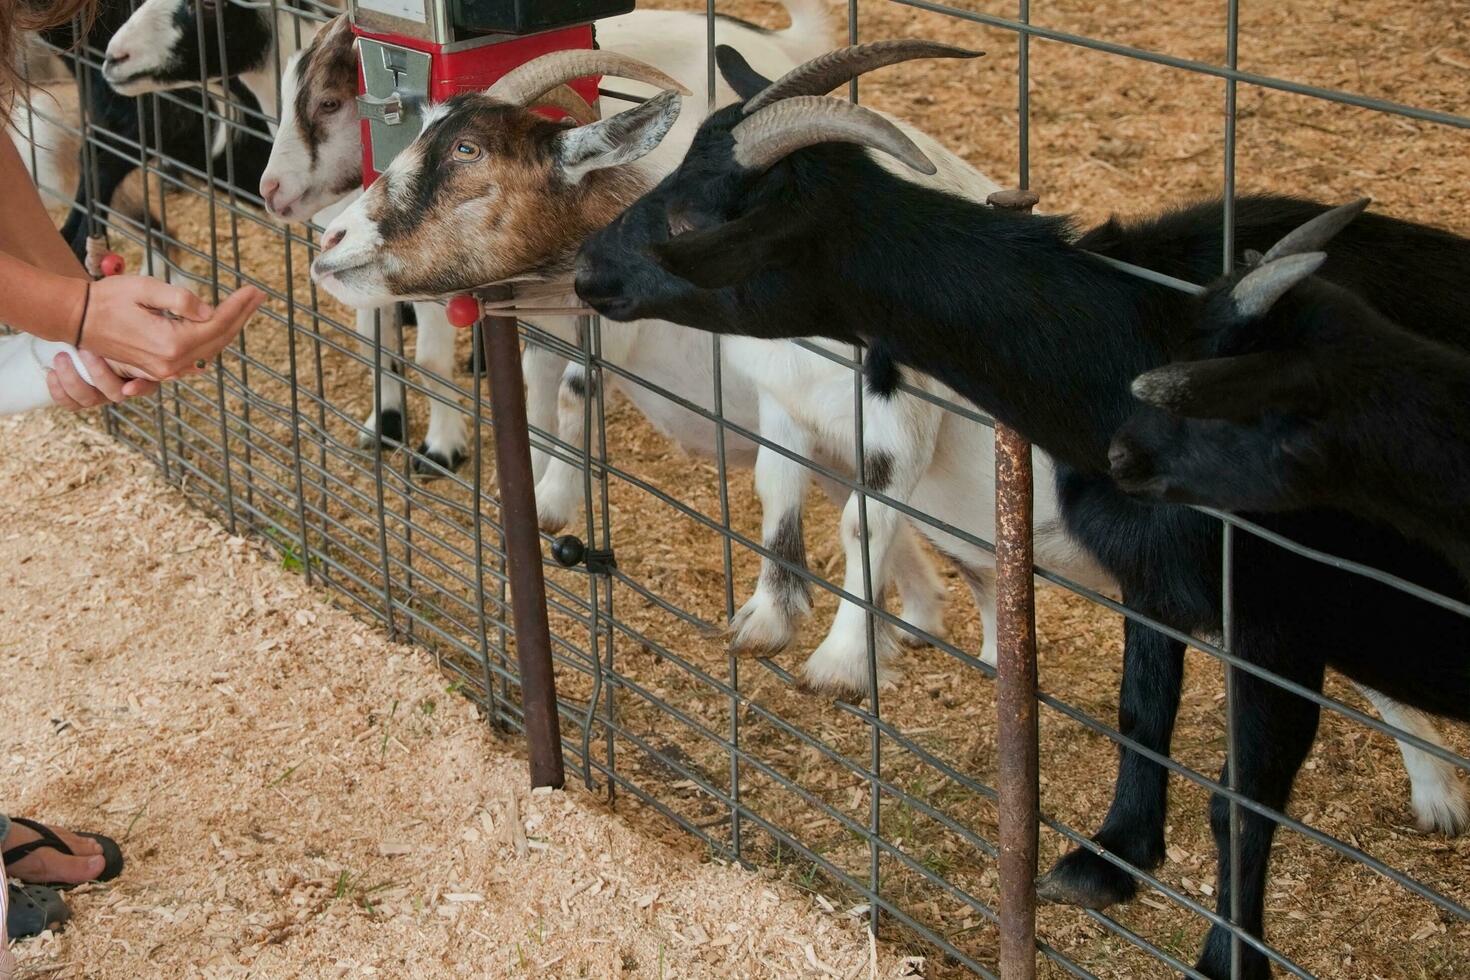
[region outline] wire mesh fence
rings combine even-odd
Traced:
[[[1465,602],[1295,543],[1248,519],[1223,513],[1221,635],[1198,638],[1125,606],[1109,583],[1051,539],[1038,535],[1040,691],[1009,669],[1010,693],[998,713],[994,665],[1037,668],[1027,642],[1031,576],[1012,577],[996,619],[943,608],[932,590],[995,607],[993,515],[972,514],[976,498],[1030,511],[1029,474],[993,469],[1029,458],[1023,445],[997,454],[986,416],[926,379],[908,376],[894,399],[876,400],[864,385],[862,349],[821,341],[780,342],[791,377],[825,385],[833,418],[792,420],[740,371],[771,357],[728,338],[704,343],[695,378],[642,369],[678,341],[591,317],[525,315],[520,327],[541,519],[546,550],[545,593],[561,740],[575,781],[680,826],[718,858],[781,870],[819,898],[928,958],[924,974],[1027,975],[1007,937],[1053,976],[1203,975],[1191,966],[1202,932],[1215,924],[1292,976],[1462,975],[1470,969],[1465,849],[1359,826],[1406,823],[1404,800],[1385,798],[1368,819],[1332,807],[1360,752],[1392,765],[1394,738],[1458,800],[1454,771],[1470,763],[1420,718],[1372,716],[1344,684],[1319,691],[1239,656],[1230,589],[1243,537],[1375,580],[1461,615]],[[43,46],[32,52],[30,110],[18,123],[33,169],[59,208],[80,201],[84,232],[105,232],[133,267],[189,284],[210,300],[250,282],[271,296],[259,317],[207,373],[107,411],[106,426],[235,533],[258,535],[293,569],[399,639],[423,646],[501,732],[526,728],[506,527],[482,351],[495,320],[458,335],[451,367],[408,352],[398,306],[357,314],[318,292],[307,272],[320,247],[319,228],[277,224],[263,214],[255,143],[271,139],[280,96],[230,84],[228,17],[194,0],[194,83],[125,101],[138,116],[97,116],[108,32],[121,22],[103,18],[60,81],[42,81]],[[846,4],[848,40],[936,30],[992,51],[990,71],[1011,95],[981,122],[1006,119],[1009,136],[970,146],[973,128],[953,122],[971,95],[958,67],[905,76],[908,88],[871,83],[885,109],[926,113],[923,89],[960,98],[931,113],[971,158],[1007,152],[1016,187],[1047,166],[1032,137],[1039,111],[1052,128],[1081,93],[1065,55],[1100,59],[1146,91],[1178,86],[1212,149],[1166,158],[1223,197],[1228,272],[1237,184],[1269,182],[1237,168],[1242,93],[1274,93],[1324,111],[1371,113],[1423,132],[1470,128],[1437,97],[1419,105],[1270,70],[1242,69],[1237,3],[1191,6],[1191,30],[1158,38],[1112,5],[942,4],[906,0]],[[1228,732],[1240,676],[1277,685],[1327,710],[1325,771],[1305,774],[1289,815],[1206,773],[1236,751]],[[1189,646],[1189,691],[1173,746],[1122,734],[1113,720],[1121,621]],[[1165,866],[1141,868],[1089,839],[1109,793],[1112,745],[1165,768],[1176,797]],[[1262,938],[1243,925],[1241,908],[1217,912],[1206,797],[1226,798],[1234,863],[1243,813],[1263,815],[1291,833],[1277,855]],[[1040,827],[1043,860],[1080,846],[1139,881],[1140,900],[1104,910],[1030,906],[1036,847],[1024,839]],[[885,426],[904,413],[932,420],[931,483],[900,497],[873,470],[893,466]],[[263,73],[277,86],[282,66],[336,10],[325,5],[222,2],[227,12],[257,15],[278,38]],[[733,643],[729,625],[772,613],[760,597],[771,577],[812,598],[816,628],[770,638]],[[807,692],[824,675],[790,666],[807,647],[861,669],[843,698]],[[796,464],[796,521],[779,534],[768,493],[752,494],[763,471]],[[430,445],[430,413],[464,419],[464,462]],[[1039,756],[1040,806],[1005,815],[1001,803],[1034,779],[1025,755]],[[1006,542],[1030,566],[1031,521],[1022,517]],[[705,18],[713,92],[714,2],[689,8]],[[1368,795],[1403,783],[1371,762]],[[927,570],[936,552],[957,562],[946,580]],[[1019,847],[1025,889],[1000,866]],[[115,195],[98,175],[135,168]],[[1170,286],[1193,288],[1154,270],[1129,268]],[[970,480],[975,492],[956,501],[942,492]],[[179,132],[198,138],[191,154],[178,152]],[[1103,175],[1127,166],[1093,154]],[[868,544],[886,534],[892,551],[875,555]],[[74,152],[82,166],[51,184]],[[1037,483],[1052,471],[1038,455]]]

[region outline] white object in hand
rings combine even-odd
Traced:
[[[69,344],[41,340],[25,333],[0,338],[0,415],[17,413],[54,404],[45,379],[58,352],[69,356],[83,380],[95,386],[94,382],[74,347]]]

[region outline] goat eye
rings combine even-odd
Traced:
[[[319,111],[330,114],[336,112],[341,106],[341,101],[334,99],[324,99],[319,104]]]
[[[453,157],[458,162],[471,162],[479,159],[482,155],[482,150],[480,146],[470,141],[463,140],[456,143],[453,150]]]

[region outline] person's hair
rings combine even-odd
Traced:
[[[11,108],[17,91],[23,84],[18,57],[21,38],[24,32],[47,29],[64,25],[79,17],[82,22],[82,30],[75,35],[79,42],[90,26],[100,0],[0,0],[0,123],[8,122]]]

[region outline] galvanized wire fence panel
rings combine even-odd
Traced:
[[[914,502],[875,489],[861,349],[803,341],[794,355],[851,377],[851,448],[815,454],[731,417],[731,342],[714,343],[707,400],[698,404],[604,353],[604,338],[625,327],[582,316],[555,330],[523,323],[522,342],[583,370],[580,425],[531,432],[536,449],[579,470],[580,512],[570,527],[586,556],[570,570],[547,560],[546,597],[564,748],[578,781],[676,823],[720,858],[784,870],[803,887],[929,959],[929,976],[953,968],[1022,977],[1032,928],[1042,974],[1057,976],[1189,975],[1203,927],[1221,924],[1294,976],[1333,974],[1318,950],[1294,938],[1268,908],[1265,941],[1215,913],[1212,888],[1170,869],[1143,869],[1103,852],[1142,884],[1144,907],[1033,912],[1026,829],[1042,828],[1042,854],[1091,847],[1092,811],[1075,827],[1052,812],[1075,775],[1050,763],[1071,753],[1092,771],[1116,744],[1166,767],[1187,801],[1173,820],[1205,840],[1204,795],[1223,794],[1234,829],[1244,811],[1265,815],[1331,857],[1370,868],[1456,935],[1465,936],[1469,897],[1452,868],[1430,881],[1304,819],[1265,807],[1199,770],[1234,753],[1231,737],[1189,747],[1190,765],[1119,733],[1111,689],[1087,699],[1058,694],[1041,671],[1042,807],[1026,821],[998,807],[997,784],[1025,785],[1038,747],[1034,712],[996,712],[993,668],[982,660],[975,617],[951,633],[910,624],[885,601],[867,544],[875,505],[985,554],[996,544]],[[87,215],[138,268],[191,284],[210,300],[250,282],[271,296],[260,316],[209,372],[107,412],[109,430],[157,462],[160,474],[237,532],[269,541],[284,563],[399,639],[424,646],[499,731],[518,733],[524,724],[504,527],[485,388],[469,331],[459,337],[457,360],[471,368],[446,378],[411,360],[393,310],[362,320],[318,292],[306,272],[318,248],[317,232],[267,221],[255,186],[240,186],[233,140],[213,154],[217,134],[264,133],[271,113],[202,84],[144,98],[196,113],[205,167],[159,153],[162,122],[128,141],[85,114],[68,119],[36,89],[31,117],[74,135],[91,173],[105,154],[137,163],[144,181],[136,214],[113,206],[83,186]],[[1060,29],[1067,11],[986,3],[983,10],[914,0],[849,2],[846,35],[856,42],[864,20],[904,8],[953,18],[1016,70],[1012,171],[1020,188],[1032,183],[1033,47],[1057,44],[1215,85],[1222,151],[1217,189],[1229,203],[1235,194],[1238,99],[1246,89],[1283,93],[1442,127],[1470,128],[1464,115],[1239,68],[1239,12],[1234,0],[1221,4],[1218,61]],[[1223,635],[1213,641],[1185,635],[1042,563],[1037,577],[1076,596],[1073,615],[1089,638],[1117,629],[1119,617],[1190,645],[1193,669],[1220,687],[1228,720],[1239,675],[1268,680],[1366,730],[1390,736],[1457,767],[1470,768],[1464,756],[1237,656],[1229,588],[1242,535],[1384,582],[1463,615],[1470,606],[1290,542],[1238,516],[1214,515],[1225,525]],[[815,634],[801,636],[786,655],[743,656],[729,651],[725,634],[765,561],[812,589],[823,629],[839,600],[861,611],[867,693],[847,701],[807,694],[790,665]],[[804,525],[812,568],[764,539],[746,468],[755,446],[825,482],[838,506],[810,504]],[[634,404],[669,403],[713,425],[712,461],[690,461],[639,419]],[[464,413],[470,433],[468,462],[452,473],[413,448],[435,401]],[[1035,667],[1025,634],[1030,584],[1007,594],[1002,663]],[[943,411],[946,426],[989,426],[983,413],[909,377],[899,396]],[[853,493],[861,567],[842,582],[837,509]],[[894,631],[930,647],[909,657],[895,689],[877,684]],[[267,3],[277,29],[309,33],[331,10]],[[373,439],[365,421],[395,404],[403,386],[403,445]],[[1022,859],[1003,881],[997,858],[1019,846]],[[1029,521],[1005,545],[1029,555]],[[712,92],[716,4],[707,4]],[[1041,632],[1042,666],[1064,644]],[[1223,255],[1236,254],[1227,202]],[[99,70],[103,52],[92,48],[80,60]],[[76,188],[46,188],[64,206]],[[1005,490],[1002,508],[1030,503]],[[998,740],[1020,754],[997,761]],[[1136,273],[1189,289],[1150,269]]]

